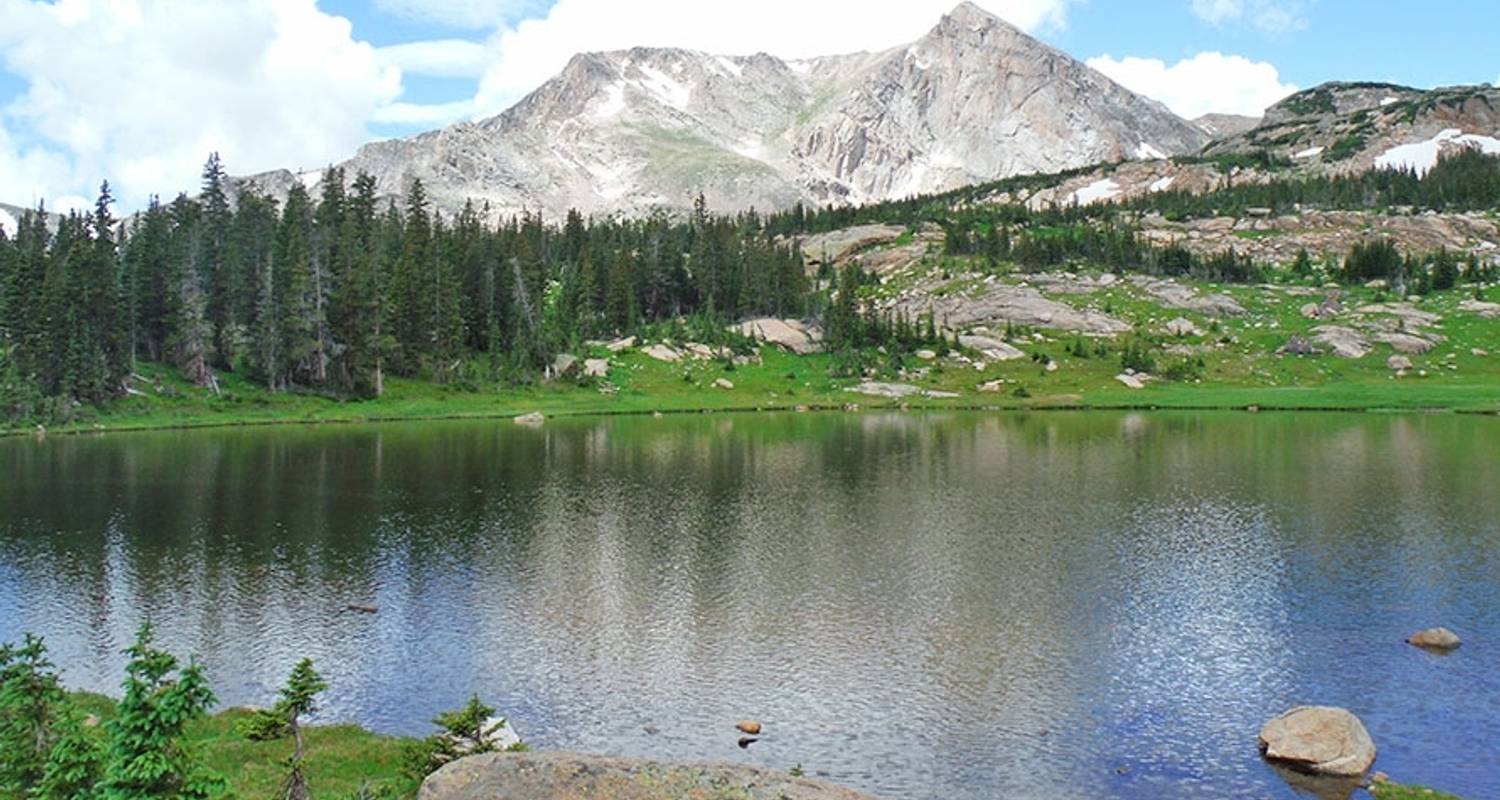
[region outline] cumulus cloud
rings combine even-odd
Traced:
[[[313,0],[205,0],[188,4],[172,0],[0,0],[0,55],[5,69],[25,81],[28,88],[0,112],[0,198],[25,200],[89,194],[107,177],[126,204],[139,205],[148,195],[194,188],[206,154],[217,149],[232,170],[243,173],[286,166],[315,168],[346,157],[370,135],[366,121],[401,94],[401,70],[378,59],[374,47],[353,40],[349,21],[319,11]]]
[[[1210,52],[1205,52],[1170,65],[1159,59],[1129,57],[1118,59],[1105,55],[1089,59],[1088,64],[1127,88],[1163,103],[1180,116],[1190,119],[1209,113],[1225,113],[1259,117],[1267,107],[1297,91],[1297,86],[1282,82],[1277,68],[1268,62],[1254,62],[1241,56]]]
[[[1191,0],[1190,8],[1197,17],[1212,25],[1248,24],[1266,33],[1281,34],[1305,28],[1309,22],[1307,16],[1312,0]]]
[[[643,0],[627,3],[616,0],[559,0],[544,17],[530,19],[500,31],[489,41],[497,59],[482,78],[474,106],[479,115],[498,113],[560,70],[576,52],[622,49],[637,46],[675,46],[726,54],[748,54],[761,51],[789,59],[890,47],[917,38],[954,7],[954,0],[915,0],[884,4],[873,14],[869,0],[761,0],[755,3],[720,3],[697,0]],[[1030,32],[1064,27],[1071,0],[981,0],[976,4]]]
[[[489,30],[516,19],[543,11],[549,5],[549,0],[376,0],[376,6],[387,12],[414,19],[462,28],[477,30]]]

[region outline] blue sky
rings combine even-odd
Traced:
[[[727,53],[764,52],[799,57],[893,46],[920,37],[956,0],[376,0],[0,0],[0,200],[25,203],[46,197],[53,207],[85,204],[102,177],[108,177],[127,204],[192,187],[207,151],[220,150],[232,172],[249,173],[274,168],[315,169],[347,157],[370,138],[398,136],[499,112],[557,71],[573,52],[643,45],[682,46]],[[1420,86],[1500,81],[1500,2],[1437,3],[1380,0],[975,0],[979,4],[1189,118],[1208,111],[1255,113],[1291,91],[1329,80],[1384,80]]]

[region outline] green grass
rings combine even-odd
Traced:
[[[305,728],[306,755],[305,770],[314,797],[323,800],[351,800],[362,792],[371,797],[413,797],[418,784],[400,773],[401,750],[409,740],[375,734],[354,725],[315,725]],[[251,715],[244,709],[228,709],[190,726],[187,737],[189,746],[204,765],[226,781],[231,796],[248,800],[274,797],[284,777],[284,765],[292,750],[290,741],[257,742],[247,739],[238,730],[239,723]],[[107,722],[115,712],[115,701],[96,694],[77,693],[73,696],[83,711]]]
[[[1370,788],[1371,795],[1378,800],[1461,800],[1457,796],[1424,787],[1400,785],[1389,781],[1381,781],[1373,784]]]

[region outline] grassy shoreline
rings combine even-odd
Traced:
[[[1260,386],[1226,382],[1198,384],[1160,382],[1136,391],[1117,384],[1112,363],[1068,364],[1068,376],[1051,375],[1031,362],[997,365],[989,370],[947,369],[909,382],[926,390],[961,394],[957,398],[917,396],[901,399],[870,397],[849,390],[858,380],[830,378],[827,356],[795,356],[764,348],[763,363],[726,371],[719,361],[664,363],[634,352],[615,356],[611,379],[619,390],[608,395],[595,386],[571,382],[478,390],[394,379],[385,397],[363,401],[302,394],[273,394],[229,374],[220,397],[183,383],[170,369],[146,364],[141,371],[163,386],[165,395],[129,397],[68,423],[44,428],[48,435],[284,425],[359,424],[420,421],[506,419],[537,411],[552,419],[660,414],[910,410],[917,411],[1141,411],[1392,412],[1500,415],[1500,381],[1477,383],[1440,379],[1382,380],[1368,376],[1316,385]],[[977,381],[1005,379],[1008,387],[1026,387],[1026,394],[977,392]],[[36,427],[0,428],[0,437],[34,434]],[[714,387],[718,378],[735,382],[733,390]]]

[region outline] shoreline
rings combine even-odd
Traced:
[[[598,409],[527,411],[514,409],[438,414],[379,414],[364,416],[282,417],[238,419],[190,418],[176,423],[98,423],[70,424],[41,430],[21,428],[0,429],[0,440],[27,437],[103,435],[109,433],[128,433],[292,427],[378,425],[425,422],[488,421],[514,421],[530,413],[542,413],[546,420],[562,419],[573,420],[728,414],[806,414],[885,412],[916,413],[955,412],[976,413],[1085,412],[1121,412],[1266,413],[1427,415],[1450,415],[1476,417],[1500,417],[1500,408],[1468,408],[1447,406],[1370,404],[1366,405],[1250,403],[1204,403],[1200,404],[1047,402],[1047,397],[1028,403],[986,403],[894,402],[881,398],[881,402],[870,403],[868,397],[852,393],[847,403],[823,402],[716,406],[708,405],[635,409]]]

